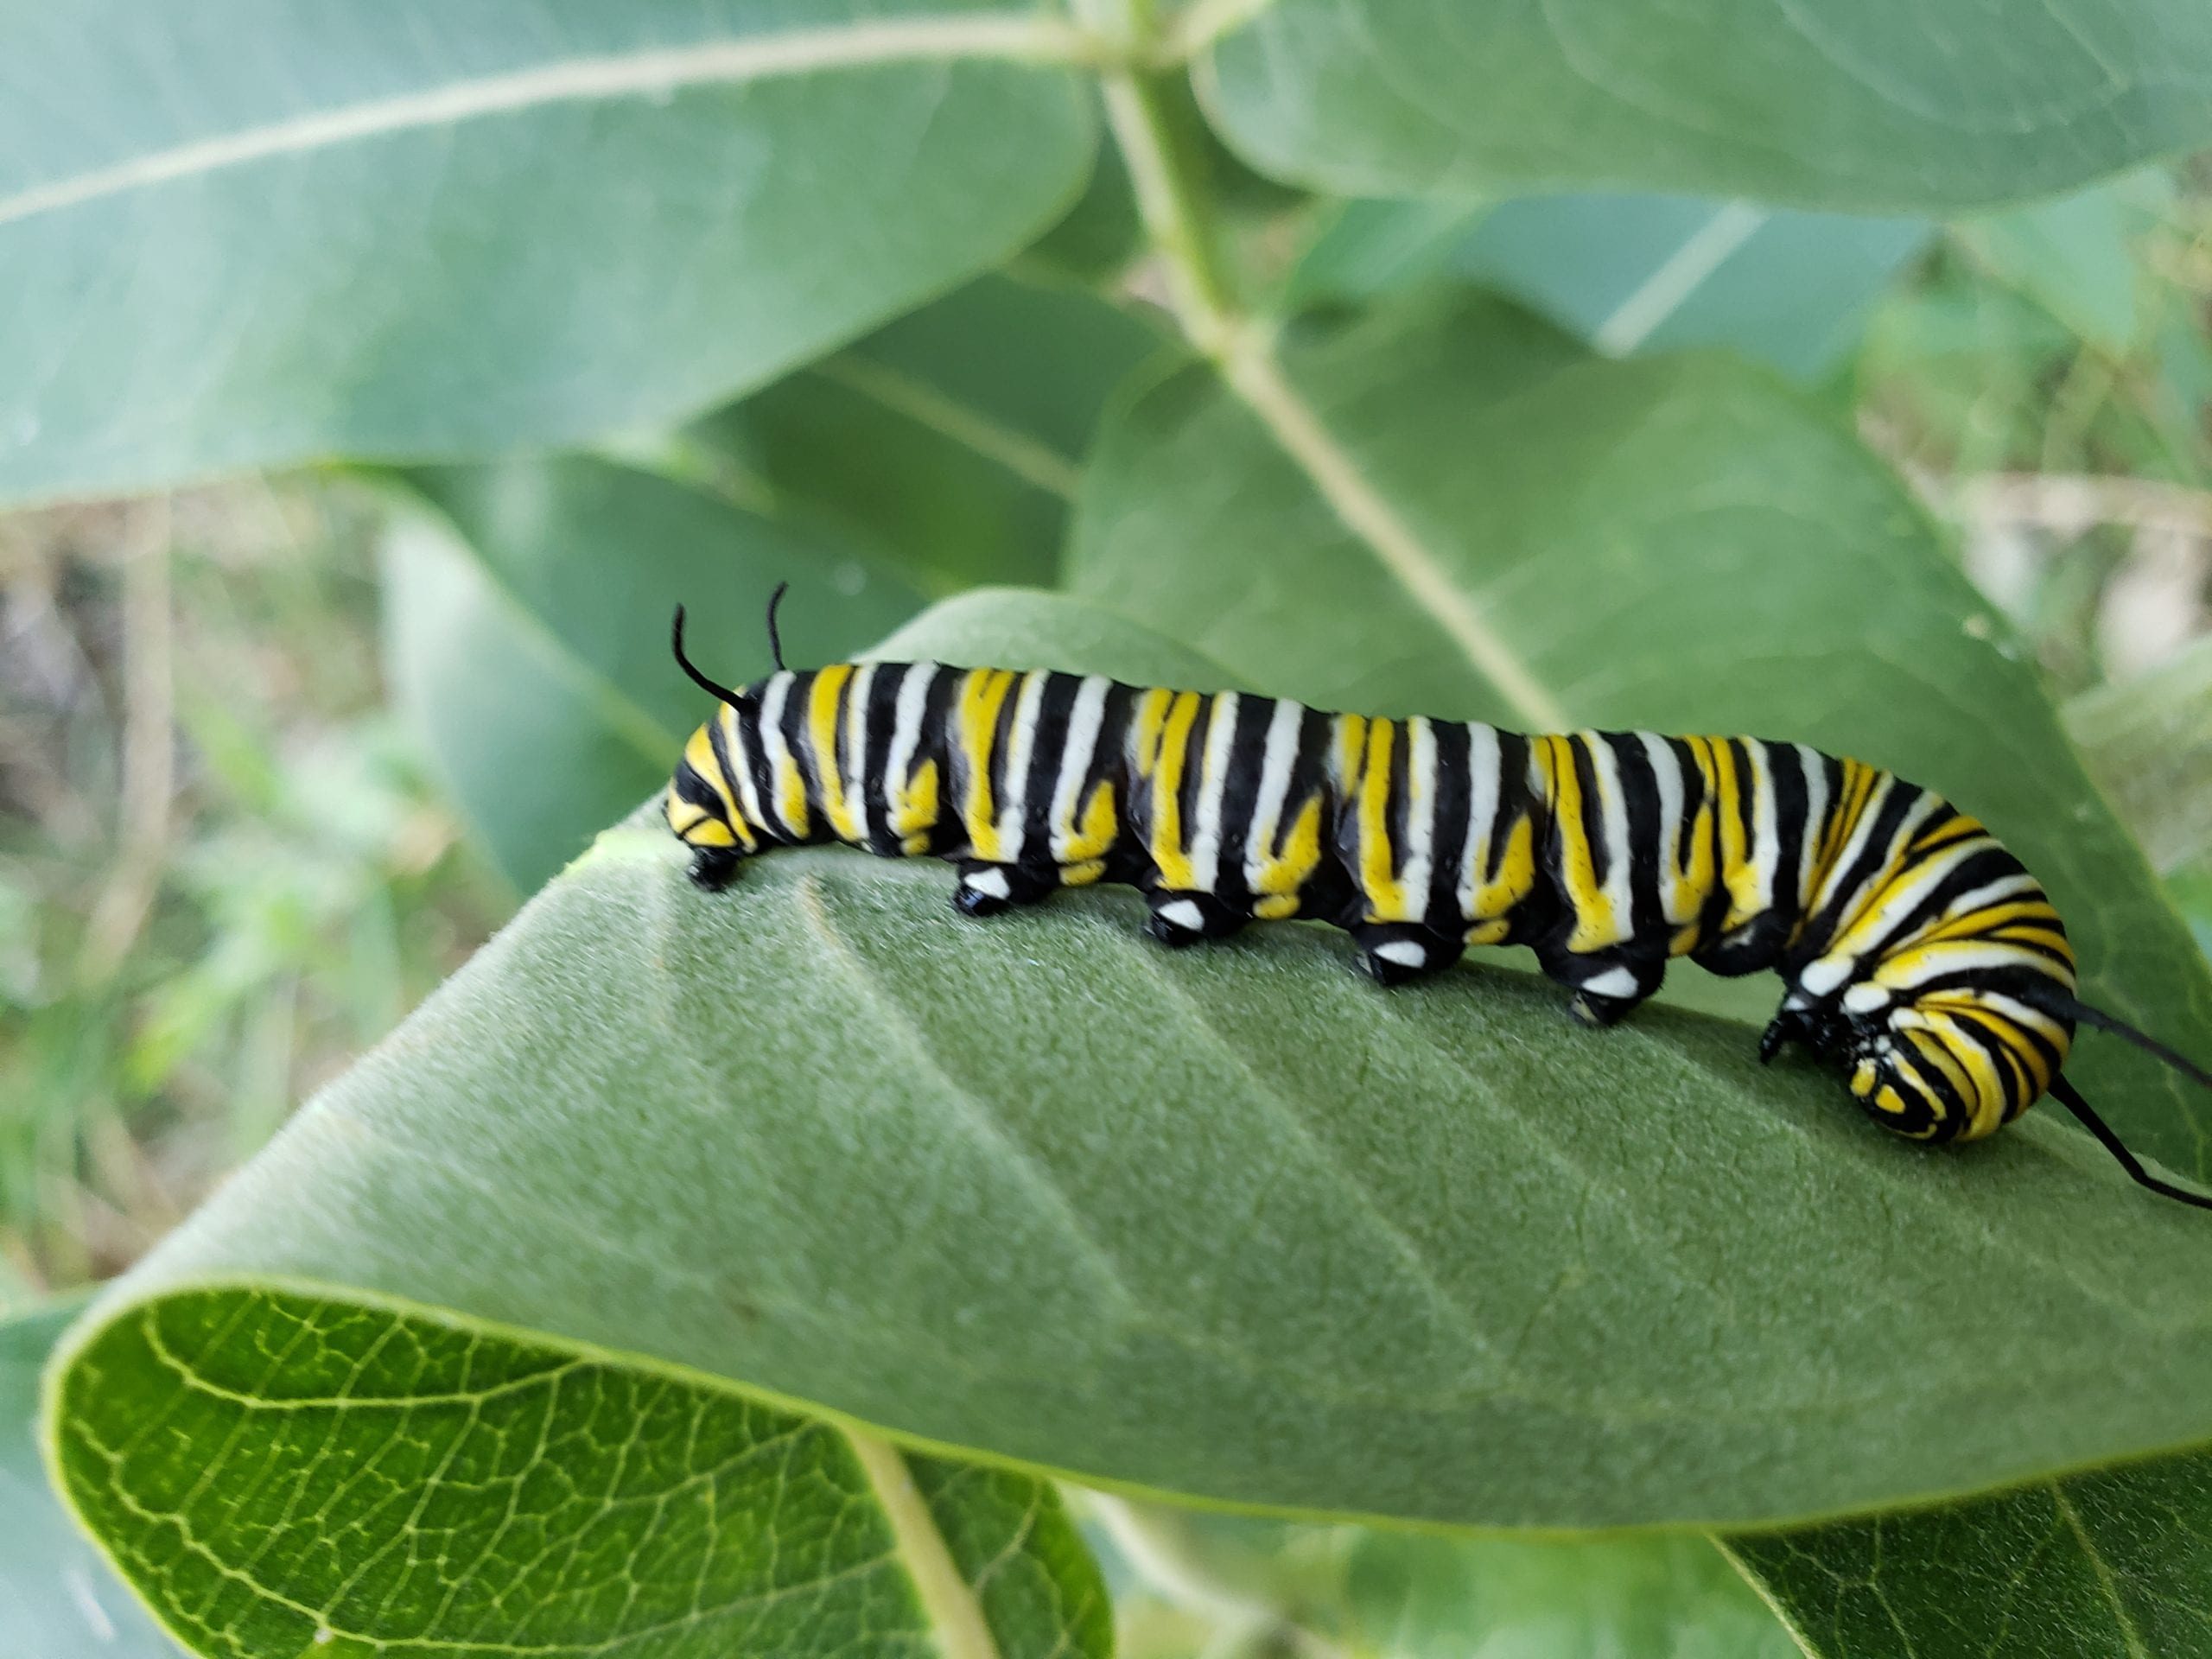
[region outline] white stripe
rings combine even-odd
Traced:
[[[1829,806],[1829,783],[1824,756],[1807,745],[1798,744],[1796,747],[1806,784],[1807,803],[1796,898],[1802,912],[1810,908],[1817,851]]]
[[[1241,699],[1236,692],[1220,692],[1212,701],[1196,810],[1196,833],[1190,846],[1192,875],[1198,889],[1210,893],[1218,892],[1222,806],[1229,772],[1230,753]]]
[[[1590,757],[1600,806],[1603,834],[1606,843],[1608,865],[1604,890],[1611,905],[1615,923],[1624,938],[1633,930],[1633,897],[1630,880],[1631,863],[1624,791],[1619,773],[1618,756],[1611,743],[1593,730],[1577,734]]]
[[[664,97],[687,86],[739,84],[764,78],[881,62],[977,57],[1060,62],[1081,56],[1085,37],[1058,19],[1020,16],[956,16],[898,19],[563,60],[318,111],[140,155],[105,168],[42,182],[0,200],[0,225],[143,188],[399,132],[449,128],[455,123],[559,104],[604,99]]]
[[[1745,741],[1745,748],[1751,759],[1754,781],[1752,861],[1759,883],[1760,912],[1774,908],[1779,874],[1779,830],[1772,774],[1767,759],[1767,747],[1763,741],[1752,739]]]
[[[866,762],[868,698],[878,665],[871,663],[860,665],[849,684],[846,728],[846,762],[840,774],[849,810],[857,822],[862,845],[871,838],[868,820],[868,801],[873,791],[868,787],[868,773]]]
[[[1867,947],[1878,953],[1898,918],[1956,866],[1960,858],[1992,842],[1985,835],[1943,849],[1916,866],[1903,883],[1882,887],[1890,866],[1930,816],[1942,804],[1938,798],[1924,791],[1903,817],[1866,886],[1853,895],[1853,903],[1841,918],[1835,936],[1858,932],[1863,925],[1872,924]],[[1871,912],[1864,908],[1870,901],[1876,906]]]
[[[1884,773],[1870,794],[1843,847],[1840,850],[1815,905],[1810,907],[1815,912],[1826,908],[1840,896],[1840,884],[1855,864],[1872,834],[1887,797],[1897,782],[1893,774]]]
[[[1878,904],[1861,918],[1854,919],[1842,931],[1860,936],[1862,950],[1879,957],[1910,941],[1893,938],[1911,912],[1965,861],[1996,844],[1992,838],[1980,835],[1947,847],[1924,859],[1901,881],[1893,882],[1881,896]],[[1948,907],[1936,918],[1939,921],[1956,913]],[[1915,827],[1909,823],[1900,834],[1909,836]]]
[[[1001,861],[1018,863],[1025,848],[1028,784],[1042,693],[1048,675],[1039,671],[1026,674],[1016,694],[1012,727],[1003,772],[998,828]]]
[[[1262,776],[1246,843],[1245,867],[1247,887],[1258,892],[1281,830],[1306,711],[1302,705],[1285,700],[1276,703],[1264,741]]]
[[[1935,978],[1990,969],[2035,968],[2065,983],[2059,964],[2024,947],[1999,941],[1963,941],[1924,946],[1931,959],[1910,969],[1886,965],[1878,966],[1872,976],[1877,982],[1907,992]]]
[[[931,688],[942,671],[939,665],[930,662],[911,665],[899,689],[893,734],[886,765],[884,794],[891,811],[893,833],[899,833],[897,825],[912,772],[921,723]]]
[[[1500,746],[1497,728],[1484,723],[1469,722],[1470,803],[1465,837],[1461,852],[1459,900],[1462,916],[1471,923],[1484,919],[1478,912],[1478,888],[1483,870],[1488,860],[1490,834],[1498,806],[1501,765]]]
[[[781,719],[796,677],[792,672],[780,671],[769,678],[762,698],[760,728],[762,747],[770,778],[770,822],[782,825],[785,831],[795,836],[799,833],[798,827],[784,818],[781,810],[783,763],[789,759],[796,763],[781,728]],[[799,768],[804,793],[804,769]]]
[[[1955,919],[1982,907],[2024,895],[2040,895],[2039,885],[2031,875],[2021,873],[2000,878],[1953,899],[1933,925],[1945,920]],[[1965,845],[1983,851],[1995,845],[1993,838],[1986,836],[1973,837]]]
[[[1068,736],[1055,784],[1052,809],[1052,856],[1061,866],[1071,862],[1070,849],[1081,827],[1077,821],[1083,790],[1094,762],[1109,683],[1105,677],[1093,676],[1083,679],[1071,712]]]
[[[1649,733],[1639,733],[1654,774],[1658,798],[1661,855],[1657,861],[1661,912],[1671,926],[1679,926],[1695,918],[1700,904],[1683,906],[1681,887],[1681,817],[1686,787],[1680,757],[1663,737]]]
[[[1436,747],[1433,724],[1427,718],[1415,717],[1408,722],[1408,749],[1407,777],[1408,803],[1405,858],[1400,885],[1415,897],[1421,916],[1427,917],[1433,906],[1433,880],[1436,799]]]
[[[732,780],[738,792],[741,807],[749,823],[757,830],[767,827],[772,821],[764,815],[753,775],[751,746],[745,731],[745,722],[736,709],[728,709],[729,720],[723,732],[735,775]]]

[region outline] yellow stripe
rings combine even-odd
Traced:
[[[1363,767],[1357,791],[1358,852],[1359,876],[1370,921],[1418,920],[1418,917],[1408,913],[1402,884],[1394,879],[1395,850],[1389,831],[1389,779],[1391,757],[1397,737],[1397,722],[1378,718],[1367,722]]]
[[[1259,894],[1278,896],[1296,894],[1319,866],[1322,856],[1320,840],[1321,799],[1319,795],[1309,796],[1299,810],[1287,836],[1284,836],[1280,852],[1263,852],[1256,889]],[[1263,912],[1263,918],[1274,918]]]
[[[1575,925],[1567,942],[1568,950],[1582,953],[1616,943],[1618,938],[1611,899],[1599,887],[1584,816],[1581,783],[1574,764],[1575,745],[1583,741],[1581,734],[1537,738],[1541,772],[1558,838],[1558,880],[1575,915]]]
[[[1534,822],[1525,814],[1516,817],[1507,834],[1507,844],[1494,879],[1478,883],[1476,922],[1497,921],[1503,925],[1510,922],[1509,913],[1531,893],[1537,879]]]
[[[1340,799],[1347,798],[1355,791],[1363,763],[1369,722],[1365,717],[1355,715],[1336,715],[1332,735],[1335,760],[1334,786]]]
[[[2024,896],[1983,906],[1939,923],[1918,936],[1916,943],[1932,943],[1993,935],[2010,924],[2029,919],[2039,923],[2056,923],[2056,910],[2044,899]]]
[[[726,779],[706,727],[702,725],[688,739],[683,758],[699,776],[704,779],[715,792],[724,809],[724,816],[733,823],[741,822],[742,815],[737,810],[729,780]]]
[[[1000,858],[999,827],[990,775],[999,715],[1017,676],[1010,670],[971,670],[963,678],[957,705],[957,730],[969,786],[963,810],[963,824],[976,858],[990,862]]]
[[[836,664],[820,669],[811,687],[808,715],[808,737],[813,767],[819,784],[825,814],[838,838],[849,843],[861,840],[860,826],[849,798],[842,772],[837,763],[837,737],[843,696],[855,671],[852,664]]]
[[[1111,779],[1102,779],[1094,785],[1087,805],[1083,810],[1079,830],[1067,839],[1066,850],[1071,866],[1103,858],[1111,849],[1119,834],[1118,810]]]
[[[1768,907],[1761,871],[1756,858],[1755,844],[1745,822],[1745,795],[1751,783],[1738,768],[1737,751],[1728,739],[1712,739],[1719,788],[1717,811],[1719,877],[1730,901],[1722,925],[1724,933],[1755,920]]]
[[[1190,734],[1204,700],[1199,693],[1176,693],[1160,731],[1151,791],[1151,855],[1161,875],[1161,886],[1184,891],[1195,887],[1195,876],[1185,843],[1181,815],[1180,786],[1188,763]]]
[[[1162,728],[1174,694],[1162,689],[1152,688],[1142,691],[1132,716],[1131,739],[1135,774],[1141,778],[1149,778],[1156,763]]]
[[[1931,829],[1925,830],[1916,838],[1913,850],[1917,854],[1927,854],[1955,842],[1987,835],[1986,830],[1979,821],[1966,814],[1960,814],[1956,818],[1942,823]]]

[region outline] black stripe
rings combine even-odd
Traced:
[[[1498,773],[1494,811],[1486,832],[1488,838],[1482,878],[1485,886],[1497,880],[1513,829],[1524,819],[1532,819],[1540,852],[1548,826],[1536,809],[1537,798],[1529,777],[1530,741],[1522,734],[1498,731]]]
[[[963,677],[961,670],[940,667],[931,680],[918,730],[907,783],[930,761],[937,765],[939,786],[938,819],[929,831],[929,852],[934,855],[948,854],[965,840],[965,825],[960,811],[959,789],[965,778],[965,757],[955,753],[961,746],[954,743],[952,714],[957,691]]]
[[[751,778],[762,822],[760,827],[765,839],[786,840],[779,817],[775,811],[772,776],[761,738],[760,699],[750,699],[734,715],[741,726],[746,750],[745,768]]]
[[[798,766],[808,810],[809,829],[806,841],[823,839],[828,832],[823,809],[823,791],[818,760],[809,740],[809,706],[818,671],[809,670],[797,672],[782,714],[781,728],[786,744]]]
[[[1411,752],[1413,741],[1413,721],[1397,719],[1389,722],[1394,732],[1387,774],[1384,822],[1389,837],[1389,868],[1393,881],[1402,880],[1410,842],[1408,832],[1411,813]]]
[[[1249,840],[1264,769],[1266,737],[1278,705],[1274,699],[1255,696],[1240,697],[1220,812],[1221,876],[1216,889],[1218,894],[1248,899],[1251,896],[1244,869],[1244,853]]]
[[[991,748],[990,794],[994,812],[1001,814],[1008,791],[1007,786],[1018,709],[1028,676],[1018,671],[1013,673],[996,713]]]
[[[1662,958],[1667,955],[1669,931],[1662,911],[1659,878],[1662,842],[1658,783],[1652,760],[1640,734],[1610,732],[1599,734],[1612,753],[1624,799],[1627,845],[1621,850],[1629,865],[1630,902],[1630,936],[1624,944]]]
[[[1297,818],[1306,804],[1319,796],[1324,803],[1320,839],[1325,862],[1338,842],[1342,803],[1337,800],[1330,781],[1334,716],[1309,708],[1303,714],[1290,782],[1269,855],[1281,858]]]
[[[1769,743],[1762,745],[1772,785],[1777,855],[1771,887],[1771,908],[1779,915],[1784,930],[1794,926],[1805,904],[1802,874],[1802,855],[1808,835],[1809,795],[1802,754],[1795,744]]]
[[[1801,941],[1796,953],[1808,959],[1823,952],[1834,934],[1845,909],[1854,905],[1861,889],[1872,881],[1885,864],[1904,819],[1926,791],[1913,785],[1895,779],[1873,818],[1869,836],[1851,863],[1840,873],[1831,897],[1818,916],[1808,938]],[[1848,830],[1843,839],[1850,841]]]
[[[1039,700],[1039,713],[1033,734],[1024,817],[1023,864],[1042,868],[1052,863],[1051,839],[1052,800],[1068,760],[1069,720],[1081,682],[1080,677],[1056,671],[1046,676]]]
[[[1197,826],[1197,811],[1205,775],[1205,751],[1217,709],[1217,696],[1201,694],[1184,750],[1184,765],[1178,793],[1180,830],[1180,849],[1186,856],[1193,851]]]
[[[732,809],[742,815],[733,759],[728,752],[722,727],[721,710],[718,709],[706,723],[710,747],[721,782],[728,790]],[[716,815],[728,820],[718,796],[713,803]],[[687,760],[679,770],[679,775],[690,767]],[[746,718],[741,712],[734,711],[737,719]]]
[[[1455,721],[1435,721],[1431,724],[1435,744],[1434,859],[1427,916],[1432,925],[1444,927],[1454,923],[1463,928],[1468,918],[1460,914],[1457,890],[1471,806],[1471,735],[1466,723]]]
[[[1579,734],[1568,737],[1567,742],[1580,787],[1581,825],[1591,855],[1592,887],[1602,888],[1608,880],[1613,861],[1623,850],[1610,846],[1605,830],[1602,801],[1598,788],[1595,766],[1586,739]]]
[[[863,716],[869,769],[865,779],[861,812],[868,844],[873,851],[887,854],[899,850],[889,827],[890,748],[895,734],[899,696],[909,675],[918,671],[914,665],[903,664],[878,664],[870,683],[868,702]]]
[[[679,762],[673,779],[674,792],[678,799],[702,809],[713,818],[728,825],[728,817],[713,785],[696,769],[687,759]]]

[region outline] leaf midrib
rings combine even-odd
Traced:
[[[108,166],[39,183],[0,199],[0,226],[154,185],[200,177],[257,162],[559,104],[669,96],[681,90],[894,63],[973,60],[1074,67],[1096,59],[1097,48],[1089,34],[1044,13],[891,19],[657,49],[561,59],[503,73],[474,77],[387,98],[370,99],[152,150]]]

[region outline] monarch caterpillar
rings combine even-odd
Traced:
[[[688,741],[663,807],[702,887],[721,888],[747,856],[779,846],[836,840],[886,856],[935,856],[957,863],[957,909],[981,917],[1101,880],[1142,889],[1153,935],[1171,946],[1228,936],[1254,919],[1314,918],[1348,931],[1369,973],[1387,986],[1450,966],[1469,945],[1527,944],[1585,1022],[1610,1026],[1651,995],[1677,956],[1727,976],[1776,969],[1787,991],[1758,1047],[1764,1062],[1793,1042],[1843,1069],[1850,1092],[1882,1128],[1929,1143],[1984,1138],[2052,1093],[2140,1184],[2164,1196],[2212,1209],[2209,1198],[2152,1176],[2061,1074],[2078,1022],[2116,1033],[2210,1088],[2212,1076],[2127,1024],[2075,1000],[2075,963],[2062,921],[2041,886],[1978,820],[1893,773],[1790,742],[1603,731],[1529,736],[1478,723],[1325,713],[1271,697],[1142,688],[1070,673],[871,662],[788,671],[775,626],[779,586],[767,612],[776,673],[739,690],[715,684],[684,656],[680,606],[671,642],[683,672],[723,705]]]

